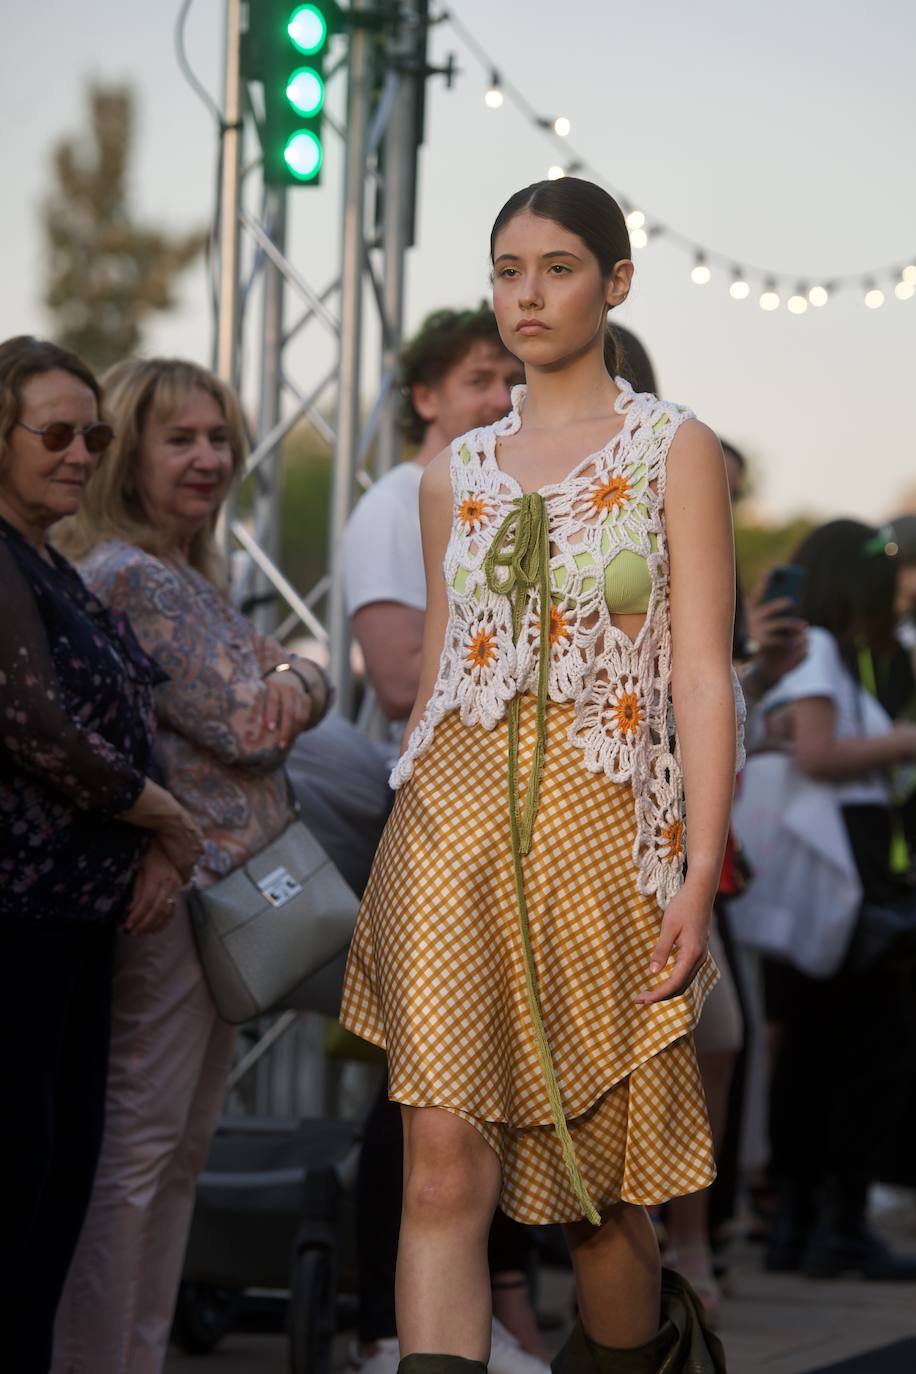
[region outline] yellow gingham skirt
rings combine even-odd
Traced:
[[[569,1221],[581,1217],[557,1140],[528,1010],[508,817],[507,726],[467,727],[455,712],[440,722],[429,751],[416,761],[412,777],[401,788],[375,859],[350,951],[340,1020],[351,1032],[388,1050],[390,1097],[402,1104],[445,1108],[470,1122],[498,1153],[502,1170],[501,1208],[529,1225]],[[685,995],[648,1008],[635,1004],[635,994],[650,984],[649,963],[662,916],[655,901],[638,893],[634,855],[635,819],[632,789],[586,770],[581,753],[567,738],[573,707],[548,705],[548,741],[531,852],[522,860],[543,1020],[581,1173],[599,1210],[619,1200],[650,1205],[708,1186],[715,1174],[705,1103],[690,1033],[717,972],[709,959]],[[520,738],[521,786],[534,741],[535,702],[522,701]]]

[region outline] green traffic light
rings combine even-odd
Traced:
[[[287,27],[291,42],[303,55],[313,55],[321,49],[327,39],[327,19],[315,4],[307,3],[299,6],[291,13]]]
[[[292,73],[287,84],[286,93],[289,103],[298,114],[307,118],[318,114],[324,105],[325,90],[322,78],[313,68],[301,67]]]
[[[322,146],[318,138],[311,131],[301,130],[293,134],[288,140],[284,149],[284,159],[290,172],[297,180],[305,182],[313,180],[319,175],[323,158]]]

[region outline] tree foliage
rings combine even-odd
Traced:
[[[55,184],[43,210],[48,253],[48,285],[44,301],[55,318],[54,338],[100,370],[135,353],[141,344],[144,324],[150,313],[174,308],[176,279],[201,251],[207,236],[200,230],[174,235],[157,226],[137,222],[130,211],[129,174],[134,132],[134,100],[130,87],[91,84],[88,91],[88,129],[58,142],[53,154]]]
[[[798,515],[781,524],[761,523],[742,523],[740,508],[736,520],[736,543],[738,562],[744,587],[750,591],[765,574],[775,565],[790,562],[795,550],[819,521],[803,515]]]

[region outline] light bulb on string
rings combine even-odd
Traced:
[[[865,292],[863,299],[865,306],[870,309],[876,309],[881,307],[884,303],[885,299],[884,292],[880,290],[872,280],[864,282]]]
[[[806,296],[802,294],[795,294],[788,299],[787,304],[787,308],[791,314],[800,315],[807,311],[809,303]]]
[[[900,275],[903,282],[912,285],[916,285],[916,264],[909,264],[903,268]]]
[[[630,211],[626,215],[626,224],[628,229],[632,232],[643,228],[646,221],[646,215],[640,210],[635,209]]]
[[[488,108],[495,110],[501,108],[504,102],[504,95],[502,90],[500,77],[498,72],[494,69],[491,75],[490,85],[484,96],[484,101]]]
[[[558,164],[554,164],[548,168],[547,175],[547,180],[557,180],[563,178],[566,174],[564,168]]]
[[[777,287],[775,280],[769,280],[766,284],[765,289],[759,298],[759,304],[762,309],[769,312],[778,309],[781,302]]]
[[[738,301],[746,299],[749,295],[750,289],[748,282],[744,278],[744,274],[742,268],[736,267],[733,270],[733,279],[729,288],[729,293],[732,299]]]
[[[553,130],[559,137],[564,137],[568,136],[571,130],[571,124],[569,119],[564,116],[560,116],[553,120]]]
[[[645,228],[640,227],[633,230],[630,234],[630,239],[631,247],[635,249],[641,249],[647,246],[649,239],[649,234]]]
[[[829,294],[826,288],[820,285],[816,285],[809,290],[807,294],[809,303],[816,308],[820,308],[827,304],[829,298]]]
[[[916,283],[907,281],[902,279],[895,284],[894,291],[896,298],[902,301],[911,299],[916,293]]]
[[[706,264],[703,253],[697,253],[694,266],[691,271],[691,279],[694,284],[699,285],[705,285],[710,281],[711,275],[710,269]]]

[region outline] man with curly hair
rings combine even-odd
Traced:
[[[417,690],[426,596],[418,506],[420,476],[426,465],[456,437],[476,427],[491,424],[510,410],[510,387],[523,381],[522,364],[503,347],[490,306],[482,304],[477,310],[442,309],[430,315],[404,349],[401,366],[402,400],[401,424],[406,443],[418,445],[411,458],[381,478],[359,502],[351,516],[344,535],[345,591],[354,631],[365,658],[367,673],[382,711],[393,724],[399,742],[400,730],[410,713]]]

